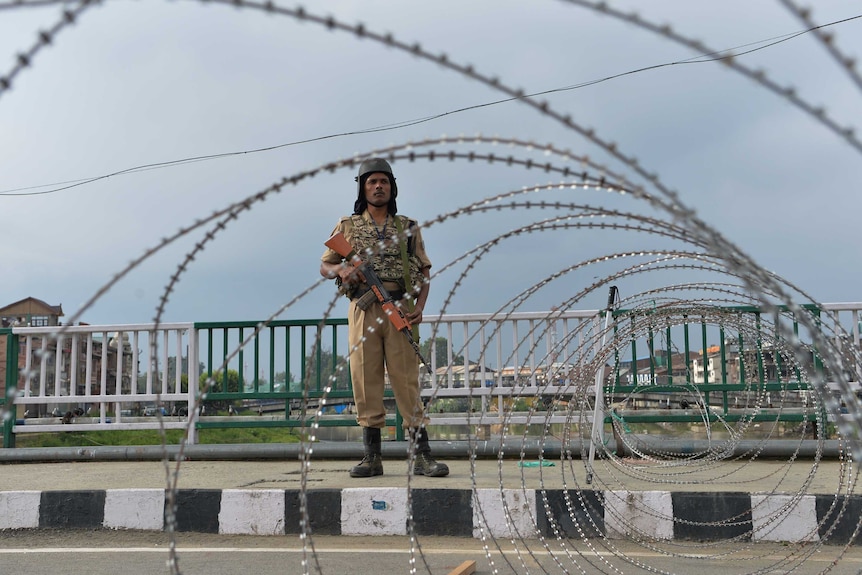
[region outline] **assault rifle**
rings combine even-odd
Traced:
[[[324,244],[340,255],[363,275],[366,282],[382,307],[392,325],[406,336],[416,354],[428,371],[429,375],[433,375],[430,364],[424,358],[412,334],[411,325],[400,308],[372,268],[362,261],[341,232],[336,232]]]

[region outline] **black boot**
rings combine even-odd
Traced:
[[[363,427],[364,457],[360,463],[352,468],[349,473],[351,477],[370,477],[382,475],[383,471],[381,449],[381,430],[378,428],[373,428]]]
[[[435,461],[431,456],[431,452],[426,429],[422,428],[417,429],[411,428],[410,431],[411,435],[415,437],[416,445],[416,454],[414,462],[413,471],[415,475],[422,475],[432,477],[441,477],[449,475],[449,469],[446,464]]]

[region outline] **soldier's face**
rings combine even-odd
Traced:
[[[365,197],[368,204],[377,207],[382,207],[388,205],[391,197],[391,184],[388,176],[384,173],[371,173],[365,181]]]

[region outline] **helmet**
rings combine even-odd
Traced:
[[[371,158],[364,161],[360,164],[359,171],[355,181],[359,182],[363,177],[371,173],[381,172],[387,174],[390,178],[391,183],[395,180],[389,163],[384,158]]]
[[[365,182],[368,176],[373,173],[385,173],[389,178],[391,186],[391,198],[389,204],[389,212],[394,215],[397,211],[396,196],[397,198],[397,185],[390,165],[384,158],[370,158],[363,161],[359,167],[358,174],[355,179],[358,184],[358,191],[357,199],[354,206],[354,214],[360,214],[366,209],[366,202],[364,192],[364,188]]]

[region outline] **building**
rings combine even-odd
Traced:
[[[470,387],[476,387],[489,386],[493,385],[496,375],[496,371],[486,366],[484,367],[479,364],[471,364],[467,367],[460,365],[444,366],[437,369],[435,378],[439,387],[448,387],[451,373],[452,388],[464,388],[469,381]],[[430,387],[426,379],[424,387]]]
[[[59,318],[63,316],[62,305],[51,305],[39,299],[32,297],[28,297],[0,308],[0,327],[7,328],[23,326],[53,326],[60,325]],[[6,380],[7,348],[8,341],[6,335],[0,335],[0,385],[5,385]]]
[[[88,342],[86,336],[79,334],[68,334],[61,338],[59,347],[57,338],[44,338],[39,335],[20,335],[18,343],[18,389],[22,392],[29,388],[31,394],[42,394],[63,396],[76,395],[97,395],[101,393],[103,384],[110,390],[116,389],[117,383],[118,349],[122,349],[122,379],[120,387],[124,393],[132,392],[132,352],[126,335],[122,338],[122,345],[114,336],[104,346],[100,335],[96,335]],[[0,319],[5,327],[49,327],[62,325],[60,319],[63,315],[62,305],[51,305],[32,296],[0,308]],[[5,386],[6,376],[8,335],[4,334],[0,336],[0,380]],[[43,367],[44,381],[27,380],[25,373],[27,365],[34,366],[38,372],[40,363]],[[55,406],[61,412],[86,406],[64,403]],[[42,413],[30,411],[29,416],[46,416],[52,410],[41,404]],[[18,417],[24,417],[24,406],[18,405]],[[102,362],[106,362],[105,381],[102,381]]]
[[[29,297],[0,308],[0,322],[3,327],[20,327],[24,326],[35,327],[55,326],[60,325],[59,318],[63,316],[62,304],[56,305],[51,305],[39,299],[33,297]]]

